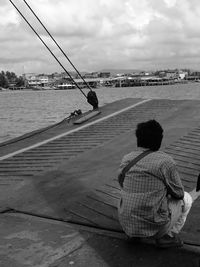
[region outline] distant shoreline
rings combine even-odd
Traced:
[[[111,88],[117,88],[115,89],[122,88],[138,87],[155,86],[159,86],[174,85],[191,84],[195,84],[200,82],[200,80],[192,81],[184,80],[180,80],[182,81],[146,81],[138,82],[134,84],[128,85],[123,85],[107,86],[103,85],[92,88],[92,90],[99,89],[104,88],[102,89]],[[62,88],[64,89],[59,88],[55,88],[51,87],[47,88],[40,87],[36,88],[30,88],[32,87],[26,88],[22,87],[18,88],[14,87],[16,88],[0,88],[0,92],[4,92],[21,91],[61,91],[68,91],[79,90],[79,88]],[[89,89],[85,87],[84,87],[80,89]]]

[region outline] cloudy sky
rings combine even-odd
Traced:
[[[79,71],[96,71],[109,68],[140,69],[150,70],[170,68],[188,68],[200,70],[200,0],[194,0],[75,0],[26,0],[74,64]],[[46,73],[59,72],[63,71],[59,65],[11,4],[9,0],[0,0],[0,70],[8,70],[21,74],[25,72]],[[28,9],[23,0],[12,0],[26,17],[67,70],[72,70],[69,64],[48,36]]]

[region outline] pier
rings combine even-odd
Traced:
[[[76,119],[39,130],[0,144],[0,174],[1,228],[0,233],[1,239],[0,266],[12,266],[16,267],[29,266],[134,266],[199,266],[200,244],[200,217],[199,213],[200,205],[200,199],[195,203],[189,215],[181,235],[185,243],[183,249],[159,251],[150,243],[138,244],[129,244],[118,222],[117,213],[117,205],[119,198],[119,187],[116,179],[118,167],[122,156],[137,148],[134,132],[137,123],[151,119],[159,120],[164,129],[164,139],[161,149],[173,156],[176,161],[186,192],[195,187],[197,176],[200,171],[200,101],[192,100],[146,99],[124,99],[99,108],[100,114],[80,125],[74,123]]]

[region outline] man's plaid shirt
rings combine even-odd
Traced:
[[[139,161],[126,173],[123,185],[123,189],[121,191],[121,197],[118,209],[119,220],[122,227],[128,236],[135,236],[142,237],[153,236],[161,230],[165,226],[169,225],[170,220],[170,216],[168,208],[168,201],[169,195],[178,199],[183,199],[184,195],[184,191],[182,183],[177,170],[176,165],[172,157],[165,153],[160,151],[156,151],[147,155]],[[123,157],[120,167],[120,171],[133,159],[139,155],[142,151],[135,151]]]

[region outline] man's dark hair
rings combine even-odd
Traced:
[[[137,146],[140,147],[147,148],[153,151],[157,151],[160,148],[163,136],[163,130],[160,124],[155,120],[149,120],[149,121],[141,123],[140,122],[137,126],[136,132],[137,142]]]

